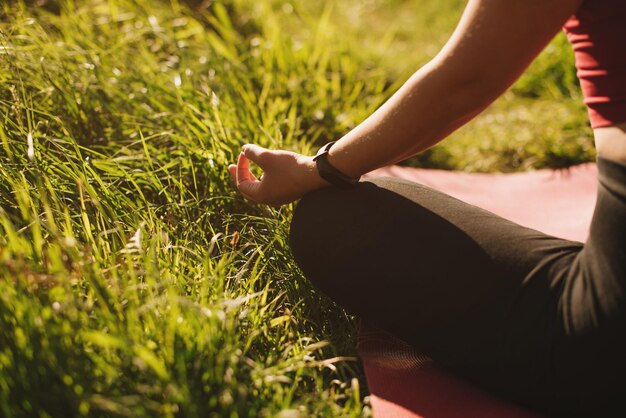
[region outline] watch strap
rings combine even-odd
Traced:
[[[319,174],[323,179],[337,187],[345,189],[352,188],[359,182],[360,178],[353,178],[346,175],[330,164],[328,160],[328,153],[330,149],[336,141],[333,141],[328,143],[321,148],[313,159],[316,163]]]

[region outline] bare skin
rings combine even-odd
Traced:
[[[622,123],[614,126],[594,129],[594,134],[597,154],[601,157],[613,160],[622,164],[626,165],[626,123]]]
[[[329,162],[345,174],[357,177],[377,168],[404,160],[431,147],[477,115],[496,99],[516,80],[580,5],[583,0],[470,0],[458,25],[450,39],[434,59],[416,72],[392,97],[367,119],[340,139],[330,150]],[[249,144],[244,146],[237,163],[229,166],[230,174],[242,194],[254,202],[278,206],[297,200],[309,191],[330,185],[318,176],[312,157],[286,151],[264,149],[257,145]],[[626,163],[626,124],[595,130],[597,152],[602,157]],[[250,171],[250,160],[263,169],[263,176],[258,180]]]

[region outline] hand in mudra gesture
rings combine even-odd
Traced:
[[[254,144],[248,144],[243,147],[236,164],[228,165],[229,172],[238,189],[244,197],[256,203],[261,203],[276,207],[295,201],[308,192],[327,185],[325,181],[319,177],[313,157],[307,156],[285,150],[269,150]],[[263,170],[263,174],[258,178],[250,171],[250,161],[256,164]]]

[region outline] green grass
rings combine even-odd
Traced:
[[[246,142],[311,153],[322,143],[339,137],[377,108],[412,71],[435,54],[458,19],[463,1],[401,0],[291,2],[242,0],[198,2],[132,0],[10,1],[0,11],[0,417],[125,417],[368,416],[367,388],[355,351],[355,320],[310,287],[295,264],[286,244],[292,205],[277,209],[247,204],[233,189],[226,168]],[[571,55],[560,35],[515,86],[486,112],[442,144],[406,163],[415,165],[483,171],[562,167],[594,158],[591,137],[573,74]]]

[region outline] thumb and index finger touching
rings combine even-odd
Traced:
[[[262,169],[265,169],[265,163],[264,154],[267,150],[259,145],[253,144],[247,144],[242,147],[242,154],[248,159],[252,161],[256,164]]]
[[[260,180],[250,171],[250,161],[252,161],[262,169],[264,168],[264,162],[262,156],[265,149],[255,144],[248,144],[243,147],[238,159],[237,164],[231,164],[228,168],[231,178],[235,181],[240,192],[245,196],[253,200],[255,195],[261,184]]]

